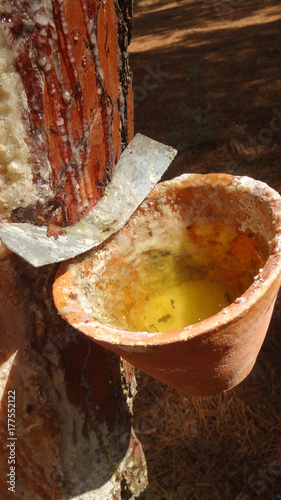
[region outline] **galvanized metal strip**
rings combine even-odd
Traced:
[[[124,226],[139,205],[143,201],[160,179],[176,155],[177,151],[171,147],[158,142],[140,134],[137,134],[122,154],[116,166],[112,181],[108,185],[104,196],[89,214],[72,226],[65,228],[67,233],[56,238],[47,236],[47,227],[40,227],[25,223],[1,223],[0,228],[0,238],[8,248],[36,267],[66,260],[82,253],[98,245]]]

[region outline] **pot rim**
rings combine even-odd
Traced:
[[[245,176],[240,177],[227,174],[218,173],[213,174],[184,174],[175,178],[158,184],[151,192],[147,199],[154,198],[162,187],[174,187],[185,188],[189,186],[199,187],[203,185],[223,186],[241,190],[265,202],[272,212],[272,220],[275,227],[275,238],[269,243],[270,253],[264,265],[259,271],[249,288],[231,304],[216,314],[206,319],[180,329],[163,332],[156,332],[150,333],[143,331],[135,332],[115,329],[99,321],[84,310],[76,294],[71,292],[76,287],[75,278],[75,272],[83,262],[89,258],[90,252],[65,262],[61,264],[55,279],[53,287],[54,301],[60,315],[69,322],[72,326],[98,342],[124,346],[153,346],[173,343],[208,334],[221,328],[230,323],[235,322],[245,315],[253,304],[258,302],[274,284],[277,291],[281,284],[281,198],[279,193],[264,183]]]

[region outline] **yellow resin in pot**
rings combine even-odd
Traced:
[[[203,269],[191,267],[189,263],[185,264],[187,258],[179,254],[175,260],[173,252],[162,252],[154,251],[143,254],[143,261],[134,268],[133,277],[129,271],[123,283],[127,293],[125,301],[120,301],[117,293],[112,302],[114,309],[113,315],[120,320],[125,319],[126,328],[133,331],[162,332],[182,328],[203,320],[215,314],[235,300],[240,295],[239,291],[225,283],[216,281],[205,276]]]
[[[244,177],[240,178],[222,174],[189,174],[158,185],[141,205],[123,229],[94,250],[61,266],[54,285],[54,297],[59,313],[74,326],[100,344],[116,352],[134,365],[183,392],[194,395],[209,395],[229,389],[241,381],[252,368],[266,333],[281,280],[280,276],[281,264],[280,250],[281,204],[279,195],[265,184]]]

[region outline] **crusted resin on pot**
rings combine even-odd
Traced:
[[[76,275],[76,293],[85,311],[94,319],[109,327],[120,331],[157,333],[180,329],[213,316],[236,300],[237,304],[247,289],[254,284],[269,255],[275,232],[270,211],[264,202],[257,203],[255,196],[249,195],[252,184],[234,178],[231,185],[211,183],[212,178],[192,175],[180,177],[157,186],[151,195],[139,208],[124,228],[96,251],[92,253],[86,267],[81,267]],[[193,180],[193,186],[185,186],[185,180]]]
[[[251,179],[234,177],[226,174],[191,175],[182,176],[157,186],[137,210],[125,227],[97,249],[61,265],[54,284],[54,299],[59,312],[72,325],[101,345],[113,351],[143,371],[186,394],[200,396],[208,396],[230,389],[242,381],[252,369],[267,332],[281,280],[281,197],[267,185]],[[138,274],[153,258],[157,259],[159,275],[163,272],[162,281],[170,278],[166,271],[169,267],[190,278],[195,282],[204,280],[223,284],[223,294],[229,293],[230,302],[234,299],[225,287],[230,287],[239,294],[232,303],[213,316],[183,328],[165,331],[129,331],[125,328],[132,323],[130,314],[136,296],[134,282],[139,282]],[[150,290],[155,265],[152,272],[147,272],[146,293]],[[139,306],[135,314],[140,322],[144,307]],[[204,301],[210,300],[206,291]]]

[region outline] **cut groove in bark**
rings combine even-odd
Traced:
[[[105,185],[110,179],[121,152],[132,136],[132,103],[131,77],[127,49],[131,34],[130,2],[97,1],[93,3],[88,0],[43,0],[39,2],[11,2],[7,0],[1,5],[2,27],[6,45],[13,50],[16,72],[20,75],[26,102],[22,111],[28,135],[29,163],[32,169],[37,199],[36,208],[20,208],[13,213],[13,220],[37,223],[44,221],[63,226],[75,223],[93,207],[104,193]]]

